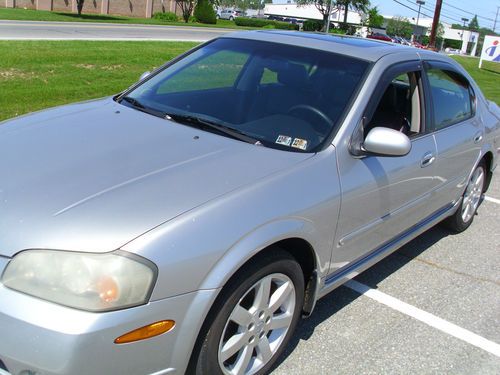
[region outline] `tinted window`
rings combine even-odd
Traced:
[[[200,64],[193,64],[181,71],[170,79],[166,81],[158,87],[157,92],[162,93],[199,90],[204,90],[216,88],[231,87],[235,84],[237,78],[243,66],[248,59],[248,55],[233,51],[222,50],[207,57]]]
[[[473,115],[473,98],[471,94],[472,91],[466,79],[455,72],[437,69],[429,69],[427,73],[430,85],[434,110],[434,124],[436,131],[445,127],[465,120]]]
[[[194,116],[237,130],[258,140],[265,146],[294,151],[312,152],[336,129],[368,66],[369,62],[324,51],[259,41],[220,38],[202,47],[155,75],[127,95],[147,108],[173,115]]]
[[[416,71],[401,74],[392,79],[392,80],[385,90],[370,121],[365,127],[365,136],[372,129],[376,127],[387,127],[401,132],[410,137],[421,133],[421,107],[419,90],[420,84],[420,73]]]

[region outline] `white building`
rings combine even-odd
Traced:
[[[292,18],[322,20],[323,16],[314,5],[303,5],[303,6],[295,4],[292,0],[273,0],[273,4],[266,4],[263,12],[267,15],[273,15]],[[351,24],[361,24],[365,17],[356,12],[349,11],[348,14],[347,22]],[[343,22],[344,18],[344,9],[338,10],[332,12],[330,20],[334,23]]]

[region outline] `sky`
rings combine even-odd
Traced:
[[[472,19],[475,14],[477,14],[480,27],[486,27],[493,29],[495,19],[497,11],[497,7],[500,7],[500,0],[443,0],[443,4],[441,12],[441,21],[448,23],[462,23],[461,19],[464,18]],[[408,18],[417,17],[418,6],[415,0],[371,0],[372,6],[377,6],[381,15],[397,15],[404,16]],[[428,18],[432,18],[437,0],[425,0],[425,5],[422,5],[420,17]],[[496,31],[500,31],[500,9],[496,26]],[[413,8],[414,10],[408,9]]]

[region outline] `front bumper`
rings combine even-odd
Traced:
[[[129,375],[184,373],[199,330],[216,294],[216,290],[207,290],[190,293],[149,303],[145,305],[118,311],[102,313],[85,312],[61,306],[13,291],[0,285],[0,359],[6,366],[9,374],[17,375],[21,373],[41,375],[63,375],[112,374]],[[125,333],[148,324],[165,319],[172,319],[177,323],[171,331],[159,336],[133,343],[117,345],[113,341]],[[7,262],[7,258],[0,258],[0,275]]]

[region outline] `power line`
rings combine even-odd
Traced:
[[[453,21],[461,22],[459,21],[461,20],[445,15],[441,12],[441,17],[449,19]],[[402,4],[398,1],[394,0],[392,0],[404,6],[417,12],[417,10],[405,5],[406,4]],[[422,6],[422,8],[433,13],[434,11],[434,9],[429,8],[425,6]],[[426,17],[433,18],[433,16],[430,16],[426,14],[423,13]],[[410,0],[404,0],[407,1],[409,3],[414,3]]]
[[[458,23],[462,23],[462,20],[463,14],[453,14],[451,10],[446,10],[446,13],[441,10],[441,17]],[[466,11],[452,5],[453,8],[468,14],[477,16],[479,18],[487,20],[492,22],[495,20],[485,17]],[[392,0],[397,3],[407,8],[417,12],[417,10],[409,6],[400,3],[400,1]],[[422,8],[430,12],[434,13],[434,9],[429,8],[426,6],[422,6]],[[413,1],[409,0],[404,0],[409,3],[413,5]],[[427,17],[432,18],[430,15],[424,14]],[[444,7],[449,4],[443,3]],[[428,4],[432,6],[436,4]],[[455,18],[459,16],[461,18]]]
[[[479,18],[481,18],[490,21],[494,21],[494,19],[477,15],[478,14],[473,13],[450,4],[444,3],[443,5],[448,7],[453,8],[462,12],[466,13],[470,15],[476,16]]]
[[[397,0],[392,0],[402,6],[415,12],[418,12],[418,10],[410,7],[410,6],[407,5]],[[427,17],[431,18],[431,16],[429,16],[429,15],[422,12],[421,13],[421,14]]]

